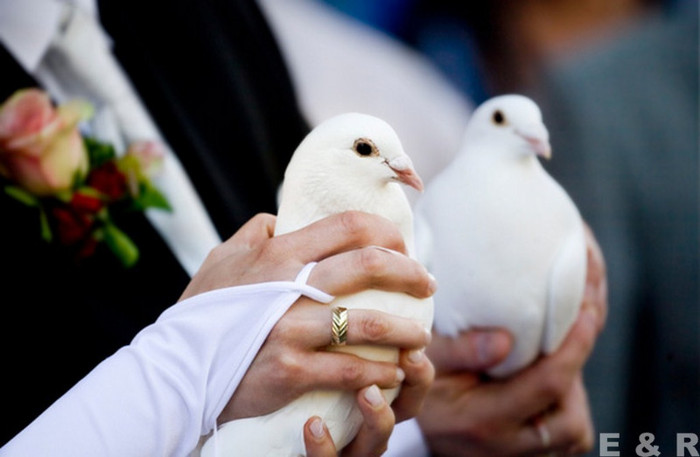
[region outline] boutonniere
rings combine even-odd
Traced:
[[[46,93],[38,89],[24,89],[18,91],[0,106],[0,185],[6,194],[24,204],[37,209],[39,222],[38,232],[48,243],[58,243],[68,248],[80,259],[91,256],[99,243],[104,243],[126,267],[136,264],[139,256],[138,248],[127,234],[115,225],[113,218],[118,212],[143,211],[148,208],[171,209],[166,199],[151,182],[151,178],[163,162],[164,152],[162,145],[155,142],[143,142],[132,144],[126,153],[118,157],[113,147],[81,134],[77,125],[92,115],[92,106],[86,102],[74,101],[55,107]]]

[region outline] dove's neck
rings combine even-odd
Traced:
[[[487,137],[485,138],[474,139],[469,143],[469,148],[464,150],[455,160],[464,163],[464,166],[471,167],[478,167],[484,170],[492,170],[500,173],[507,169],[518,170],[524,172],[529,172],[533,170],[539,172],[544,170],[539,160],[532,150],[521,142],[505,143],[500,143]]]
[[[414,240],[411,208],[407,198],[399,183],[385,181],[370,185],[359,185],[348,180],[336,180],[329,183],[322,179],[306,179],[295,182],[285,182],[282,192],[281,201],[276,222],[275,235],[291,232],[331,215],[347,211],[359,211],[375,214],[386,218],[397,224],[403,236],[410,255],[414,254],[413,244]]]

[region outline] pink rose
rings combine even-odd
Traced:
[[[0,108],[0,174],[10,179],[27,190],[39,196],[51,195],[69,189],[73,186],[76,176],[83,176],[88,170],[88,155],[77,127],[78,122],[89,116],[91,107],[83,102],[73,102],[62,105],[56,109],[43,91],[36,89],[25,89],[15,92]]]

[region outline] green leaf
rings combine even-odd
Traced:
[[[172,211],[172,208],[167,199],[149,180],[141,182],[139,195],[135,197],[134,202],[138,209],[155,208],[168,211]]]
[[[38,198],[29,192],[17,186],[10,185],[6,185],[4,188],[5,193],[9,196],[30,207],[39,206],[40,202]]]
[[[79,193],[88,196],[96,198],[100,198],[104,195],[93,187],[85,185],[81,186],[76,188],[75,193]]]
[[[51,242],[53,238],[52,232],[49,224],[47,215],[43,208],[39,206],[39,213],[42,239],[43,239],[47,242]]]
[[[104,143],[90,137],[84,137],[83,140],[88,153],[90,170],[95,168],[116,157],[116,152],[114,148],[111,144]]]
[[[121,230],[112,223],[105,223],[103,234],[103,239],[106,244],[126,268],[133,266],[139,260],[139,251],[137,247],[129,237]]]
[[[64,203],[69,203],[71,200],[73,196],[73,191],[71,190],[65,190],[63,191],[55,192],[54,197]]]

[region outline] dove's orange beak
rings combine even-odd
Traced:
[[[395,179],[409,186],[414,188],[420,192],[424,191],[424,186],[422,180],[415,170],[408,156],[400,156],[385,162],[396,174],[396,178]]]
[[[531,124],[524,128],[517,128],[516,133],[526,141],[528,142],[538,156],[542,157],[547,160],[551,158],[551,146],[549,140],[549,134],[546,128],[543,124]]]

